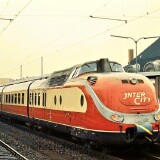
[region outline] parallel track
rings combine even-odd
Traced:
[[[22,155],[14,149],[7,144],[1,140],[0,141],[0,147],[1,145],[0,150],[0,155],[1,153],[0,158],[1,160],[1,158],[4,159],[9,159],[7,160],[12,159],[16,159],[16,158],[20,160],[29,160],[27,158]],[[9,152],[5,152],[5,148],[6,150]],[[14,156],[12,156],[8,153],[10,153]]]
[[[10,132],[5,132],[5,128],[0,129],[6,136],[8,142],[10,143],[10,138],[12,142],[11,137],[16,138],[15,139],[23,144],[22,146],[27,145],[27,148],[28,148],[32,148],[34,150],[30,152],[38,152],[42,154],[48,158],[51,159],[56,155],[53,154],[62,154],[62,153],[66,155],[67,160],[69,156],[70,158],[71,159],[80,159],[78,160],[89,159],[102,160],[106,159],[113,160],[123,160],[117,156],[111,155],[105,152],[98,151],[90,149],[88,146],[84,146],[77,143],[74,143],[67,139],[66,139],[64,135],[63,134],[63,138],[59,138],[62,137],[59,135],[58,137],[53,135],[45,134],[41,132],[35,131],[20,125],[16,124],[12,125],[8,122],[4,122],[0,121],[1,123],[5,123],[7,124],[3,126],[9,127]],[[23,157],[29,155],[32,153],[27,153],[27,149],[23,152],[23,155],[25,156],[19,155],[19,159],[26,160],[27,158]],[[18,134],[14,134],[15,131]],[[1,142],[0,140],[0,144],[1,146]],[[21,146],[22,150],[24,150]],[[16,153],[17,152],[13,153],[16,154]]]

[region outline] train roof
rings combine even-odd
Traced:
[[[34,81],[30,87],[31,90],[36,89],[41,89],[46,87],[46,85],[47,79],[42,79]]]
[[[18,80],[11,83],[0,86],[0,91],[1,93],[4,87],[4,92],[9,92],[18,91],[27,90],[29,85],[31,84],[30,89],[41,89],[49,86],[59,86],[63,85],[66,81],[72,77],[76,69],[85,66],[89,66],[89,64],[96,63],[97,65],[97,70],[93,70],[93,69],[89,72],[95,72],[95,71],[99,73],[106,72],[111,72],[113,71],[111,66],[111,62],[113,67],[115,63],[121,65],[118,63],[113,61],[109,61],[106,57],[106,59],[102,59],[93,61],[86,62],[84,63],[78,64],[70,68],[64,69],[65,70],[56,71],[51,74],[44,75],[43,77],[37,77],[29,78],[21,80]],[[78,74],[83,74],[81,73],[80,73]]]
[[[8,85],[8,86],[4,88],[4,92],[8,92],[21,91],[27,90],[29,85],[32,81],[27,81],[29,82],[20,83],[12,85]]]
[[[42,76],[30,77],[28,77],[23,79],[15,80],[9,83],[4,84],[0,85],[0,88],[5,86],[9,86],[15,84],[25,83],[26,82],[33,81],[41,79],[47,79],[52,75],[50,74],[46,74]]]

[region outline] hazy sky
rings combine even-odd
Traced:
[[[64,69],[83,62],[104,58],[108,58],[111,60],[116,61],[125,66],[128,62],[128,49],[135,48],[135,43],[129,39],[114,38],[109,35],[129,36],[138,39],[141,37],[156,36],[160,36],[160,0],[0,0],[0,59],[1,57],[0,66],[0,78],[12,78],[16,79],[20,78],[20,65],[23,65],[23,77],[39,76],[41,72],[41,57],[44,57],[44,74],[50,73],[56,70]],[[146,40],[140,40],[138,43],[138,54],[156,40],[157,39],[150,39]],[[95,18],[90,18],[90,15],[97,17],[115,19],[120,19],[118,20],[101,19]],[[13,19],[13,21],[7,20],[9,19]],[[121,20],[127,20],[127,24],[126,22]]]

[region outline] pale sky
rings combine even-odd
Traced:
[[[119,62],[124,66],[128,63],[128,49],[136,48],[133,40],[116,38],[111,37],[110,35],[127,36],[134,38],[136,40],[141,37],[160,36],[160,0],[0,0],[0,55],[1,59],[0,68],[0,78],[7,78],[20,79],[20,65],[23,65],[23,77],[39,76],[41,73],[41,56],[44,60],[44,74],[52,73],[54,71],[72,67],[73,65],[102,58],[108,58],[111,60]],[[143,40],[143,39],[138,42],[138,54],[158,39],[153,39]],[[90,15],[97,17],[123,20],[127,20],[126,24],[125,21],[110,20],[106,19],[90,18]],[[11,23],[9,19],[14,19]]]

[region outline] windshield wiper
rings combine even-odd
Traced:
[[[94,68],[90,68],[92,67],[88,65],[90,64],[85,63],[85,64],[81,66],[86,66],[91,69],[92,69]]]

